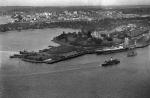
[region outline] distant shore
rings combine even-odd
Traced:
[[[92,27],[93,28],[98,28],[98,26],[103,27],[100,29],[108,29],[108,28],[110,29],[119,24],[120,24],[121,21],[125,23],[128,23],[132,21],[139,22],[136,20],[139,20],[146,21],[150,19],[150,17],[140,17],[136,18],[131,18],[115,19],[111,19],[107,18],[102,20],[84,21],[65,21],[49,22],[32,22],[34,23],[28,22],[16,22],[4,24],[0,24],[0,32],[4,32],[17,30],[18,31],[32,29],[39,29],[50,28],[54,28],[58,27],[65,28],[80,29],[84,27],[87,28],[87,29]],[[108,24],[114,23],[115,21],[115,24],[111,25],[108,27],[107,23]]]

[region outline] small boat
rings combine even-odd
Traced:
[[[120,60],[116,59],[110,59],[112,60],[107,60],[101,65],[104,66],[109,66],[116,65],[120,63]]]

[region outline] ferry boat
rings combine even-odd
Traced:
[[[109,59],[111,60],[107,60],[101,65],[105,67],[108,66],[116,65],[120,63],[120,60],[116,59]]]

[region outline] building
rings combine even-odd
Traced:
[[[91,34],[92,37],[95,38],[99,39],[103,39],[104,38],[100,35],[103,34],[107,34],[107,31],[93,31]]]

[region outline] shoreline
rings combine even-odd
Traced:
[[[57,59],[54,59],[46,61],[43,60],[43,61],[34,60],[28,59],[21,57],[21,54],[10,56],[10,58],[21,58],[21,60],[32,63],[42,63],[51,64],[56,63],[61,61],[65,61],[66,60],[75,58],[81,56],[88,54],[95,54],[99,55],[106,54],[110,54],[115,53],[124,52],[128,50],[128,48],[125,49],[125,48],[116,50],[111,50],[104,52],[106,51],[102,51],[98,53],[97,52],[96,50],[98,49],[91,50],[93,51],[89,50],[88,52],[88,50],[83,52],[78,52],[78,53],[73,55],[69,55],[69,56]],[[142,48],[146,47],[150,45],[150,43],[146,43],[148,44],[136,46],[134,49]]]

